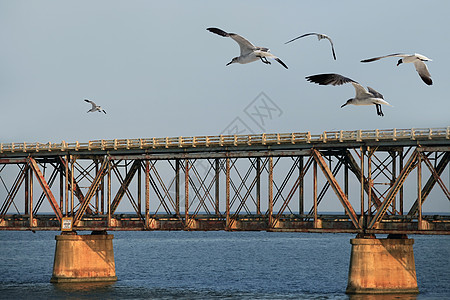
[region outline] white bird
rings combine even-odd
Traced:
[[[392,106],[384,100],[383,95],[368,86],[368,90],[367,90],[357,82],[351,79],[338,74],[319,74],[306,77],[307,81],[321,85],[340,85],[351,82],[355,88],[356,94],[355,98],[348,99],[346,103],[341,106],[341,108],[347,105],[375,105],[379,116],[384,116],[381,108],[381,104]]]
[[[92,107],[87,113],[92,112],[99,111],[97,112],[102,112],[106,114],[106,111],[101,108],[101,106],[96,105],[93,101],[86,99],[84,99],[84,101],[89,103],[93,106]]]
[[[373,58],[362,60],[360,61],[364,63],[369,62],[376,61],[383,58],[392,57],[403,57],[397,61],[397,66],[403,63],[414,63],[415,68],[419,75],[422,79],[427,85],[432,85],[432,81],[431,76],[426,65],[423,61],[433,61],[423,55],[417,53],[412,55],[399,53],[396,54],[392,54]]]
[[[332,54],[335,61],[336,59],[336,57],[333,42],[330,37],[324,34],[316,33],[306,33],[289,41],[284,44],[286,44],[301,38],[312,35],[316,35],[317,36],[319,41],[323,39],[327,39],[330,43],[332,51]]]
[[[225,37],[230,37],[239,44],[240,50],[240,56],[232,58],[232,61],[227,64],[227,66],[233,63],[237,63],[244,64],[256,61],[259,59],[266,64],[272,64],[266,59],[269,58],[274,59],[287,69],[288,69],[287,65],[281,61],[278,57],[270,53],[270,49],[261,47],[257,47],[243,37],[237,34],[233,33],[228,33],[218,28],[207,28],[207,30],[211,32],[219,35]]]

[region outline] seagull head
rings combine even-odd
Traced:
[[[238,61],[238,57],[234,57],[230,62],[225,65],[227,66],[233,63],[237,63]]]
[[[341,104],[341,108],[342,108],[347,105],[352,104],[353,100],[353,97],[352,99],[348,99],[347,102],[342,105]]]
[[[397,67],[398,66],[403,63],[403,60],[401,59],[399,59],[397,63]]]

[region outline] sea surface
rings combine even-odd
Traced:
[[[56,242],[55,237],[59,232],[33,232],[0,231],[0,299],[381,299],[450,299],[450,236],[427,236],[421,235],[409,236],[415,240],[414,249],[417,275],[420,295],[350,296],[345,294],[351,250],[350,240],[355,235],[349,234],[276,233],[268,232],[186,232],[182,231],[126,232],[113,232],[117,282],[106,284],[53,284],[49,282],[52,274],[53,260]]]

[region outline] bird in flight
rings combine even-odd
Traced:
[[[317,36],[319,41],[323,39],[327,39],[330,42],[332,53],[334,60],[336,60],[336,56],[332,39],[328,36],[324,34],[316,33],[306,33],[287,42],[284,44],[287,44],[298,39],[308,36],[312,35],[316,35]]]
[[[233,33],[228,33],[218,28],[207,28],[207,30],[211,32],[219,35],[223,37],[228,37],[232,38],[236,42],[237,42],[240,48],[240,56],[233,58],[230,62],[226,64],[227,66],[233,63],[237,63],[244,64],[256,61],[260,59],[263,63],[267,64],[271,64],[267,58],[273,59],[279,63],[284,67],[288,69],[287,65],[274,55],[270,53],[270,49],[261,47],[257,47],[243,37],[237,34]]]
[[[332,86],[341,85],[347,83],[352,83],[355,89],[356,94],[354,98],[349,99],[346,103],[341,106],[341,108],[347,105],[375,105],[379,116],[384,116],[381,107],[382,104],[386,105],[391,106],[388,102],[385,101],[383,95],[368,86],[368,91],[361,85],[357,82],[351,79],[338,74],[321,74],[309,76],[306,77],[307,81],[321,85],[334,85]]]
[[[106,111],[101,108],[101,106],[96,105],[93,101],[86,99],[84,99],[84,101],[89,103],[93,106],[92,107],[88,112],[87,110],[87,113],[92,112],[99,111],[97,112],[102,112],[106,114]]]
[[[398,54],[393,54],[361,60],[364,63],[371,62],[379,60],[383,58],[392,57],[403,57],[397,61],[397,66],[403,63],[413,63],[417,72],[423,81],[428,85],[432,85],[433,83],[430,74],[426,65],[423,61],[432,61],[432,60],[423,55],[417,53],[412,55],[407,54],[397,53]]]

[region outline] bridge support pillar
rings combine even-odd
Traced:
[[[53,271],[51,282],[56,283],[81,282],[95,282],[116,281],[115,265],[113,247],[112,241],[113,235],[106,234],[106,232],[94,232],[90,235],[62,234],[55,237],[56,243]]]
[[[386,294],[405,293],[414,294],[419,292],[417,282],[413,249],[414,240],[406,238],[403,234],[403,236],[390,236],[386,239],[366,238],[359,238],[351,239],[352,246],[347,288],[345,293],[352,294]]]

